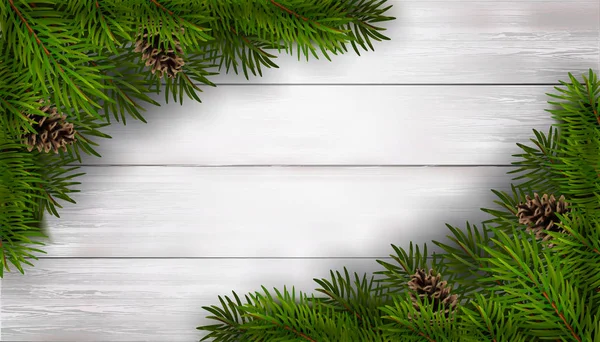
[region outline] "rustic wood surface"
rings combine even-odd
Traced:
[[[200,308],[218,303],[217,296],[230,295],[233,289],[240,295],[258,290],[262,284],[272,291],[273,287],[294,286],[298,291],[311,292],[317,287],[311,278],[327,278],[331,269],[343,271],[344,265],[352,272],[363,274],[378,266],[374,259],[210,259],[46,259],[37,261],[35,268],[27,269],[27,276],[21,276],[18,281],[5,280],[2,289],[2,341],[80,342],[85,341],[155,341],[168,342],[198,341],[203,334],[195,329],[204,319],[204,310]]]
[[[569,71],[579,73],[598,66],[599,60],[598,34],[600,26],[599,1],[574,1],[472,0],[454,1],[392,0],[390,14],[397,20],[385,24],[386,32],[393,40],[376,44],[374,53],[363,53],[359,59],[353,54],[334,56],[331,63],[323,58],[298,61],[297,55],[279,57],[276,61],[280,68],[265,71],[262,78],[252,77],[250,82],[257,83],[327,84],[331,83],[354,84],[437,84],[441,83],[460,84],[475,84],[555,83]],[[220,83],[247,83],[244,77],[229,74],[216,77],[214,81]]]
[[[494,206],[490,188],[507,190],[510,179],[507,172],[518,142],[527,143],[533,128],[547,131],[550,121],[546,94],[571,72],[578,74],[600,67],[600,2],[528,0],[392,1],[395,20],[387,25],[391,41],[375,44],[376,52],[335,56],[332,63],[323,59],[298,62],[296,56],[279,56],[279,69],[266,70],[262,78],[228,74],[212,78],[218,88],[203,88],[202,103],[167,104],[147,111],[148,124],[130,121],[124,126],[116,124],[106,130],[114,139],[99,141],[102,158],[86,158],[80,193],[74,195],[77,205],[66,204],[60,219],[48,218],[50,239],[46,254],[22,275],[14,270],[0,282],[0,340],[5,341],[196,341],[203,335],[194,328],[208,322],[200,306],[216,304],[218,295],[291,285],[310,292],[316,287],[311,278],[328,276],[328,270],[348,266],[352,271],[371,272],[381,269],[374,261],[391,253],[390,242],[404,247],[411,240],[421,244],[446,237],[445,222],[463,227],[466,220],[476,223],[487,217],[478,208]]]
[[[77,205],[65,206],[60,219],[52,218],[48,223],[52,243],[45,249],[50,257],[339,257],[383,257],[388,255],[390,242],[407,247],[409,241],[441,240],[446,234],[445,222],[463,226],[466,220],[479,222],[489,216],[476,209],[494,200],[490,188],[509,190],[508,167],[243,167],[221,168],[185,167],[86,167]]]
[[[533,128],[547,132],[552,120],[543,110],[548,107],[546,93],[554,91],[552,86],[325,86],[235,85],[208,89],[203,95],[203,104],[185,99],[183,107],[177,103],[165,104],[161,96],[163,110],[152,109],[145,117],[148,122],[132,121],[124,125],[114,124],[105,131],[114,138],[102,140],[98,151],[103,158],[89,156],[83,161],[87,165],[364,165],[506,165],[515,159],[510,156],[521,151],[515,143],[529,141]]]

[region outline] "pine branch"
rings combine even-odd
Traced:
[[[393,291],[401,292],[406,289],[406,283],[410,280],[410,276],[418,269],[426,269],[439,267],[441,265],[429,265],[427,246],[425,243],[423,246],[422,252],[416,244],[413,249],[413,243],[410,242],[408,254],[405,250],[394,245],[392,247],[395,253],[390,255],[395,264],[380,260],[376,261],[386,269],[384,270],[375,272],[373,274],[383,276],[376,280],[384,284],[383,288]]]
[[[328,53],[343,53],[345,43],[371,46],[369,39],[379,40],[383,37],[375,23],[393,19],[384,15],[383,2],[356,1],[329,3],[318,0],[293,0],[233,2],[210,0],[153,0],[147,1],[129,0],[77,1],[65,0],[34,2],[9,0],[0,4],[0,137],[8,149],[0,148],[0,169],[5,170],[0,187],[4,201],[0,209],[0,236],[3,266],[13,263],[20,271],[39,250],[31,247],[42,243],[34,239],[44,237],[40,227],[44,211],[58,217],[62,201],[74,202],[70,195],[78,183],[72,180],[80,175],[72,165],[81,162],[81,152],[97,156],[95,137],[111,138],[100,130],[109,124],[111,116],[125,124],[127,116],[143,121],[144,103],[159,105],[150,95],[164,90],[167,103],[170,97],[183,104],[184,95],[199,101],[200,84],[215,86],[208,78],[216,73],[211,69],[223,65],[242,68],[247,79],[249,72],[261,74],[261,67],[277,67],[271,50],[292,52],[293,45],[298,46],[298,56],[311,54],[318,58],[318,49],[329,59]],[[69,134],[67,150],[50,156],[34,151],[26,152],[21,140],[27,135],[31,144],[41,122],[30,118],[50,116],[43,111],[49,109],[68,114],[62,123],[76,131]],[[143,60],[149,58],[148,46],[154,48],[155,42],[161,48],[175,48],[182,59],[170,58],[178,63],[165,82],[149,72]],[[336,322],[349,322],[355,318],[344,311],[327,323],[333,332]],[[157,38],[145,44],[146,56],[134,52],[135,39]],[[350,333],[361,338],[370,333],[357,328]],[[352,25],[363,27],[361,33],[351,33]],[[371,322],[361,311],[355,311],[364,321]],[[15,168],[11,164],[14,160],[26,161]],[[37,100],[42,100],[49,105],[41,108]]]
[[[212,37],[206,34],[204,34],[205,28],[197,26],[196,24],[185,19],[181,16],[177,15],[174,11],[168,9],[164,6],[160,4],[158,0],[150,0],[153,4],[171,16],[176,17],[180,22],[185,24],[186,26],[194,28],[198,32],[202,33],[200,36],[203,41],[206,41],[212,39]]]
[[[586,81],[585,85],[586,89],[586,92],[588,95],[589,104],[591,108],[593,113],[597,120],[599,125],[600,125],[600,115],[598,115],[598,111],[596,110],[595,103],[595,99],[593,98],[594,94],[594,90],[590,89],[590,83]],[[590,71],[590,79],[591,81],[594,77],[591,70]]]
[[[253,317],[258,320],[265,320],[273,324],[274,325],[283,329],[291,332],[298,337],[311,342],[316,342],[316,340],[297,330],[288,326],[280,324],[276,320],[272,319],[269,319],[262,315],[256,314],[249,314],[250,317]]]
[[[319,23],[315,21],[305,17],[297,13],[277,2],[273,0],[269,0],[271,4],[275,5],[277,7],[287,13],[303,21],[310,23],[315,26],[319,28],[321,28],[331,32],[338,33],[344,33],[344,32],[338,29],[326,26]]]
[[[556,261],[560,259],[555,256],[551,256],[547,250],[540,251],[537,243],[531,241],[531,237],[521,231],[513,233],[512,237],[505,232],[496,230],[497,239],[491,239],[498,248],[484,247],[491,256],[489,260],[494,266],[489,269],[494,274],[496,279],[506,280],[506,276],[511,276],[512,283],[506,283],[500,287],[506,291],[502,300],[519,299],[522,303],[514,304],[516,308],[528,313],[534,314],[534,310],[537,311],[537,317],[544,322],[551,323],[553,319],[548,312],[540,308],[532,295],[538,294],[540,299],[542,298],[552,307],[555,318],[559,318],[563,325],[558,327],[562,330],[566,329],[572,337],[581,342],[579,334],[568,321],[563,312],[558,309],[555,301],[562,293],[550,294],[547,289],[552,288],[567,294],[574,292],[567,290],[571,287],[563,278],[561,274],[556,272],[553,265],[558,265]],[[550,333],[556,334],[548,326],[544,329],[537,329],[531,325],[532,333],[542,336],[546,336]],[[578,316],[570,317],[571,321],[576,320]],[[572,307],[578,303],[571,302]],[[529,315],[528,320],[534,319]],[[563,308],[565,303],[561,303]]]
[[[600,168],[600,129],[597,124],[597,111],[591,110],[600,92],[600,84],[591,70],[583,85],[571,76],[571,83],[562,82],[566,89],[557,88],[563,94],[554,96],[565,101],[558,104],[563,109],[550,111],[558,121],[547,135],[534,130],[534,147],[519,145],[523,151],[520,161],[514,163],[522,174],[515,179],[528,178],[524,183],[511,184],[512,194],[494,190],[500,209],[481,209],[493,216],[479,228],[468,223],[465,231],[449,225],[451,246],[433,241],[447,253],[429,259],[426,249],[414,251],[412,241],[408,252],[393,245],[393,262],[377,261],[385,269],[374,273],[383,275],[380,286],[372,287],[364,275],[361,281],[356,273],[353,285],[345,268],[344,274],[331,272],[331,279],[316,280],[321,286],[317,291],[327,296],[313,301],[313,306],[303,306],[300,315],[297,311],[303,300],[292,302],[294,296],[278,296],[278,303],[269,295],[245,307],[249,311],[263,312],[265,316],[254,316],[288,326],[300,326],[304,329],[315,328],[316,323],[303,321],[301,317],[322,314],[324,306],[335,310],[324,313],[326,318],[338,318],[342,315],[353,320],[339,325],[349,329],[360,327],[365,331],[383,331],[393,340],[412,341],[508,341],[523,342],[547,340],[593,341],[600,335],[600,274],[597,267],[600,263],[600,185],[597,172]],[[427,295],[414,297],[413,286],[423,275],[413,275],[410,292],[406,289],[408,280],[415,269],[430,267],[450,275],[456,285],[451,292],[461,294],[460,309],[447,317],[429,302]],[[565,194],[570,208],[566,213],[547,205],[542,212],[561,229],[549,230],[548,222],[535,216],[536,224],[543,224],[552,243],[540,240],[532,233],[526,233],[526,228],[517,217],[517,205],[531,192]],[[369,313],[373,303],[390,293],[378,293],[382,288],[394,291],[393,303],[380,306],[381,315]],[[259,340],[272,335],[252,334],[248,330],[239,333]],[[421,280],[419,287],[425,294],[434,286]],[[367,320],[376,324],[365,325]]]
[[[95,96],[99,97],[106,101],[111,101],[102,92],[98,90],[99,84],[95,81],[93,73],[83,73],[81,69],[74,70],[75,66],[70,62],[69,58],[65,57],[56,50],[60,49],[66,51],[68,56],[75,56],[80,59],[85,59],[86,56],[78,52],[73,48],[67,51],[61,44],[70,45],[74,44],[72,39],[56,39],[59,35],[51,36],[52,40],[48,40],[48,44],[44,44],[30,22],[22,11],[15,5],[14,0],[9,0],[10,7],[20,21],[25,27],[27,31],[34,39],[38,48],[42,49],[44,58],[40,58],[40,54],[35,52],[31,55],[22,56],[24,61],[35,62],[40,63],[40,65],[33,65],[33,70],[26,70],[29,72],[37,71],[35,75],[39,77],[37,84],[40,84],[43,90],[47,92],[48,90],[43,77],[44,73],[40,71],[45,67],[43,65],[49,62],[54,68],[52,74],[50,69],[46,71],[49,80],[53,73],[58,74],[64,82],[64,84],[70,87],[78,96],[79,101],[72,103],[76,113],[78,104],[87,114],[98,117],[92,106],[99,107],[71,77],[75,78],[85,85],[86,90]],[[48,47],[51,41],[55,41],[55,50],[50,51]],[[56,58],[60,58],[66,65],[61,65]],[[15,52],[18,46],[13,46]],[[19,52],[14,54],[19,56]],[[68,102],[63,97],[63,101]]]

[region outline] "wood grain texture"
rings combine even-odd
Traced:
[[[547,92],[554,92],[551,86],[315,86],[224,86],[210,89],[203,94],[203,103],[184,99],[184,105],[171,102],[160,107],[154,107],[145,115],[148,125],[138,121],[112,125],[105,131],[114,138],[101,140],[98,150],[103,157],[85,157],[84,164],[115,165],[390,165],[486,165],[509,164],[514,160],[510,155],[521,152],[515,143],[528,141],[533,136],[532,127],[547,132],[552,121],[545,109],[549,108]],[[164,95],[156,98],[164,101]]]
[[[346,257],[385,257],[390,242],[406,247],[411,239],[419,244],[433,239],[443,240],[447,232],[446,223],[463,226],[467,219],[477,223],[488,217],[478,209],[493,206],[491,188],[508,189],[510,177],[504,174],[508,168],[500,167],[438,168],[421,167],[355,168],[326,167],[322,168],[238,168],[152,167],[91,167],[82,169],[89,174],[82,178],[81,193],[76,195],[77,205],[67,205],[61,212],[61,219],[50,218],[48,222],[53,243],[46,248],[49,256],[56,257]]]
[[[376,43],[375,51],[356,56],[353,52],[328,60],[297,61],[296,56],[279,56],[279,70],[264,70],[264,76],[245,80],[242,75],[222,74],[210,79],[220,86],[200,94],[205,103],[172,104],[151,110],[145,115],[149,123],[114,124],[106,131],[115,138],[99,141],[102,158],[85,158],[84,173],[76,205],[65,205],[60,219],[48,218],[51,241],[45,256],[24,274],[10,273],[0,283],[0,341],[196,341],[202,336],[194,327],[207,323],[201,306],[217,304],[217,296],[235,290],[240,294],[266,286],[294,285],[305,292],[315,288],[312,277],[327,277],[329,269],[346,267],[362,273],[381,269],[373,260],[391,254],[390,242],[405,248],[411,240],[419,243],[445,239],[445,222],[463,227],[466,220],[477,223],[488,217],[477,208],[494,206],[490,188],[508,190],[510,179],[505,166],[513,160],[510,155],[519,151],[515,143],[529,141],[532,127],[546,132],[550,122],[546,93],[569,72],[580,74],[591,68],[600,69],[600,1],[496,0],[463,1],[391,0],[396,21],[386,24],[391,41]],[[400,167],[396,165],[431,165],[427,167]],[[435,165],[462,165],[466,167],[441,167]]]
[[[160,342],[197,341],[204,335],[195,329],[199,325],[215,323],[205,319],[207,312],[200,307],[218,304],[217,295],[231,295],[231,289],[240,295],[258,290],[262,284],[270,290],[274,287],[282,289],[284,285],[312,293],[317,286],[311,279],[329,277],[329,269],[341,270],[346,265],[350,272],[369,273],[380,270],[381,266],[371,259],[253,260],[236,259],[232,260],[103,260],[93,259],[75,260],[56,259],[37,261],[35,268],[26,270],[26,277],[16,273],[8,274],[2,282],[2,341],[56,342],[155,341]]]
[[[564,77],[567,71],[580,73],[600,66],[599,51],[600,1],[492,1],[417,1],[392,0],[390,13],[396,20],[385,24],[390,41],[375,43],[375,52],[364,52],[359,59],[353,52],[333,57],[333,63],[323,59],[298,62],[297,56],[280,55],[275,61],[281,69],[266,70],[262,77],[251,77],[250,83],[475,83],[555,83]],[[211,79],[218,83],[247,83],[243,75],[223,74]]]

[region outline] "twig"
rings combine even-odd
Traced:
[[[6,258],[6,256],[3,250],[2,253],[4,266],[6,269],[10,271]],[[0,250],[4,249],[3,248],[2,240],[0,238]]]
[[[362,321],[363,321],[362,317],[356,312],[349,307],[346,303],[342,302],[341,303],[345,308],[348,312],[353,313],[356,317]],[[330,298],[335,300],[334,296],[328,291],[323,289],[319,292],[322,292],[328,295]]]
[[[135,107],[139,108],[143,108],[138,104],[130,97],[119,87],[114,83],[112,79],[108,78],[107,80],[114,86],[116,90],[124,96],[129,102],[129,103]],[[93,61],[90,61],[90,65],[91,64],[94,66],[98,66],[98,64]],[[98,71],[104,75],[109,76],[106,72],[105,74],[100,68]]]
[[[274,58],[275,56],[268,53],[253,44],[252,43],[246,36],[239,33],[231,26],[229,26],[231,31],[235,34],[239,36],[252,50],[258,50],[262,55],[267,57]]]
[[[292,332],[308,341],[313,342],[318,342],[305,334],[294,329],[288,326],[282,325],[275,321],[272,321],[270,322],[284,329]],[[249,315],[258,319],[260,319],[262,318],[253,314],[251,314]]]
[[[541,293],[544,297],[551,305],[555,311],[556,314],[558,315],[569,330],[574,338],[579,342],[583,341],[576,333],[570,324],[566,320],[564,316],[558,309],[555,303],[551,300],[546,292],[542,290]],[[540,289],[540,285],[535,280],[532,274],[527,273],[527,275],[531,281],[535,284],[538,289]],[[505,251],[508,253],[515,262],[519,263],[515,257],[513,253],[504,246]]]
[[[401,322],[395,318],[390,316],[388,316],[388,318],[402,325],[407,327],[414,332],[417,333],[427,339],[428,342],[434,342],[436,341],[424,333],[420,331],[415,330],[412,326],[404,324],[405,323]]]
[[[43,49],[46,54],[46,55],[51,56],[50,52],[48,51],[39,38],[35,32],[31,27],[22,14],[14,4],[14,0],[9,0],[9,2],[13,10],[14,10],[21,20],[26,26],[26,27],[30,33],[31,34],[33,35],[36,41]]]
[[[113,41],[117,41],[117,40],[110,29],[110,28],[104,17],[99,4],[98,1],[95,1],[95,4],[98,11],[100,15],[100,19],[105,23],[108,33],[111,37]]]
[[[58,205],[58,204],[46,189],[40,184],[38,185],[39,187],[39,189],[40,187],[52,202],[54,205]]]
[[[169,15],[174,16],[175,16],[181,21],[187,22],[189,24],[195,27],[199,30],[201,31],[205,31],[205,29],[194,24],[182,18],[181,16],[177,15],[172,11],[165,7],[156,0],[149,0],[159,8],[168,13]]]
[[[273,0],[269,1],[274,5],[287,13],[292,15],[304,21],[309,22],[317,26],[326,28],[334,31],[340,33],[344,33],[344,32],[338,29],[337,29],[323,25],[315,21],[305,17],[289,9],[284,6]]]
[[[489,324],[486,323],[486,326],[490,334],[490,335],[494,336],[493,331]],[[484,314],[480,306],[478,304],[476,307],[482,317],[484,316]],[[492,342],[497,342],[495,338],[493,336],[492,338]]]
[[[475,255],[469,252],[464,245],[464,244],[458,241],[456,241],[457,243],[465,253],[469,254],[470,257],[474,259],[476,259]],[[501,280],[496,279],[496,283],[501,286],[502,286],[502,283],[499,281]],[[482,268],[483,268],[483,264],[481,263],[479,263],[479,267]]]
[[[91,102],[91,99],[87,97],[75,83],[69,78],[65,74],[64,70],[41,41],[38,36],[29,24],[22,14],[14,4],[14,0],[9,0],[11,7],[16,13],[21,20],[25,25],[27,29],[34,37],[38,45],[43,49],[45,53],[54,63],[60,72],[66,77],[70,80],[73,85],[85,99],[89,102]]]
[[[590,105],[595,116],[599,124],[600,124],[600,116],[599,116],[597,111],[594,107],[593,102],[592,95],[588,86],[588,85],[587,81],[585,85],[586,86],[586,90],[588,93]]]

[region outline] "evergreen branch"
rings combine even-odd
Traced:
[[[596,254],[600,256],[600,249],[592,245],[590,241],[600,241],[594,234],[586,234],[588,239],[584,236],[585,232],[583,231],[578,231],[571,225],[575,223],[573,217],[583,217],[587,214],[585,212],[571,211],[570,215],[571,217],[566,216],[561,214],[557,214],[557,216],[561,221],[560,227],[566,231],[568,235],[566,236],[575,238],[575,239],[589,250]],[[580,225],[580,227],[588,224],[592,227],[589,227],[588,231],[592,233],[599,231],[596,227],[600,227],[600,221],[595,218],[590,219],[591,223],[587,222],[587,221]],[[563,238],[562,234],[557,237],[559,238]]]
[[[177,18],[180,22],[184,22],[193,27],[200,32],[206,31],[205,30],[205,28],[200,27],[191,22],[186,20],[180,16],[178,15],[173,11],[167,8],[158,2],[158,0],[150,0],[152,3],[165,12],[172,16],[177,17]],[[202,37],[206,40],[211,39],[211,37],[207,35],[203,34]]]
[[[169,10],[159,3],[158,2],[157,0],[149,0],[153,3],[158,7],[169,14],[169,15],[173,16],[174,14],[174,12],[170,10]],[[178,17],[178,18],[182,19],[179,17]]]
[[[12,109],[12,112],[15,113],[20,116],[20,118],[24,121],[28,121],[28,120],[22,112],[18,110],[3,98],[0,97],[0,99],[6,106],[8,108]]]
[[[15,12],[24,24],[29,32],[29,33],[33,35],[35,39],[37,44],[43,49],[47,56],[51,56],[50,52],[47,49],[42,43],[41,41],[35,32],[31,27],[22,14],[14,4],[14,0],[9,0],[9,3],[11,7]]]
[[[230,26],[231,31],[236,35],[238,35],[246,44],[250,49],[255,51],[261,54],[262,56],[272,58],[277,57],[273,55],[266,52],[259,47],[252,43],[247,37],[243,35],[238,33],[234,28]]]
[[[270,320],[269,322],[284,329],[293,333],[299,337],[303,338],[305,340],[312,342],[316,342],[318,341],[314,339],[301,332],[298,331],[293,328],[281,324],[274,320]],[[264,319],[264,317],[259,315],[254,314],[250,314],[248,315],[257,319]]]
[[[66,66],[63,68],[56,58],[54,54],[49,51],[45,44],[41,40],[36,32],[32,27],[23,14],[16,6],[13,0],[9,0],[10,7],[25,26],[27,30],[34,38],[37,44],[52,63],[65,82],[67,84],[85,101],[81,103],[83,109],[89,114],[97,117],[97,113],[89,108],[89,104],[98,107],[98,104],[90,99],[84,92],[73,80],[67,73],[77,78],[85,84],[87,85],[89,90],[102,98],[106,101],[110,101],[110,99],[104,96],[101,91],[97,90],[91,82],[94,81],[90,79],[86,80],[80,75]],[[47,89],[42,79],[40,81],[43,87]],[[68,59],[60,57],[68,64],[69,64]],[[38,72],[38,76],[42,74]]]
[[[556,165],[556,163],[550,156],[546,150],[540,143],[539,141],[532,139],[531,140],[540,150],[546,158],[550,164],[552,164]],[[563,177],[568,177],[565,173],[565,172],[559,170]]]
[[[360,314],[352,309],[348,304],[344,302],[340,302],[340,304],[344,307],[346,311],[358,318],[359,320],[363,321],[363,319]],[[328,291],[323,289],[319,289],[318,291],[323,293],[327,295],[330,299],[334,300],[338,299],[334,296],[334,294]]]
[[[485,326],[486,328],[488,333],[492,336],[494,336],[494,332],[492,326],[491,327],[491,322],[487,321],[485,322]],[[483,309],[481,306],[477,305],[476,308],[478,312],[480,315],[480,317],[485,318],[486,316],[483,311]],[[496,338],[492,338],[492,342],[497,342]]]
[[[46,189],[40,184],[39,183],[39,188],[42,189],[42,190],[46,196],[52,203],[54,205],[59,206],[59,205],[56,201]]]
[[[556,305],[556,303],[549,298],[548,294],[544,291],[541,291],[542,294],[551,305],[555,312],[561,319],[570,331],[572,335],[578,342],[579,342],[583,341],[581,339],[574,330],[572,326],[569,324],[564,316],[559,310]]]
[[[553,309],[556,315],[574,338],[579,342],[582,340],[556,305],[555,301],[550,298],[546,287],[553,288],[560,291],[559,286],[563,286],[563,278],[553,270],[552,260],[561,260],[548,257],[547,251],[540,251],[537,241],[530,242],[530,235],[522,232],[513,232],[512,237],[503,231],[495,230],[497,239],[491,239],[499,250],[486,246],[485,249],[491,254],[490,262],[497,266],[489,270],[497,272],[496,278],[503,278],[500,272],[512,275],[514,283],[501,286],[506,292],[505,297],[509,298],[513,297],[529,302],[529,304],[523,301],[515,306],[528,313],[527,305],[531,306],[536,301],[528,294],[536,289]],[[527,280],[534,285],[532,289],[522,280]],[[548,278],[553,284],[542,283]],[[513,266],[507,262],[512,260]],[[538,276],[534,276],[534,268]],[[564,291],[568,291],[568,286]]]
[[[344,33],[344,32],[338,29],[337,29],[323,25],[315,21],[305,17],[289,9],[277,2],[273,0],[269,0],[271,3],[277,7],[285,12],[298,18],[306,22],[308,22],[318,27],[321,27],[326,29],[329,31],[331,31],[339,33]]]
[[[598,113],[594,105],[594,102],[592,97],[592,93],[590,90],[588,82],[585,82],[586,92],[587,92],[590,106],[598,122],[599,125],[600,123],[600,115],[598,115]]]
[[[103,25],[102,26],[106,31],[113,42],[118,42],[118,40],[114,35],[107,22],[100,6],[98,0],[96,0],[95,3],[96,10],[98,11],[100,18],[101,21]],[[113,44],[111,47],[113,47],[113,51],[117,51]]]
[[[492,190],[501,209],[481,209],[494,217],[482,223],[482,229],[469,225],[463,230],[447,225],[452,234],[448,236],[453,246],[433,241],[447,253],[428,258],[427,251],[414,250],[412,241],[407,251],[393,245],[392,262],[376,260],[384,269],[374,273],[383,275],[381,281],[387,284],[372,289],[364,276],[352,285],[346,268],[344,275],[331,271],[331,280],[314,280],[322,286],[315,290],[326,295],[313,301],[314,306],[307,306],[302,295],[299,302],[293,301],[293,295],[278,296],[280,304],[268,294],[245,307],[245,312],[252,312],[255,318],[268,321],[267,326],[256,324],[237,337],[262,341],[266,338],[290,340],[292,335],[272,330],[262,333],[273,326],[295,328],[298,332],[315,331],[321,322],[334,320],[341,331],[370,331],[370,338],[337,340],[378,341],[374,331],[389,333],[392,340],[413,341],[506,341],[523,342],[547,340],[582,342],[596,340],[600,333],[600,274],[597,269],[600,259],[600,182],[597,177],[600,166],[600,130],[597,126],[598,119],[591,116],[600,86],[592,71],[584,86],[571,75],[571,83],[561,82],[567,89],[556,88],[564,95],[549,96],[566,100],[557,104],[563,109],[550,111],[559,122],[546,134],[534,130],[533,147],[519,144],[523,152],[514,164],[520,168],[509,173],[525,172],[514,180],[528,178],[524,183],[511,185],[512,193]],[[518,216],[517,206],[530,193],[565,195],[570,209],[564,216],[552,206],[538,207],[532,219],[540,226],[526,228]],[[432,304],[446,295],[445,288],[458,295],[460,310],[450,312]],[[416,268],[429,268],[454,278],[453,287],[446,287],[446,277],[434,279],[412,274]],[[393,305],[379,306],[381,313],[372,312],[373,303],[381,302],[389,293],[393,293]],[[314,340],[328,340],[326,335],[309,335]],[[533,228],[546,232],[544,239],[532,232]],[[409,277],[413,280],[407,292]],[[317,314],[323,321],[314,321]],[[393,290],[382,294],[382,289]]]
[[[581,342],[581,338],[577,335],[573,328],[567,321],[563,314],[558,309],[555,302],[550,299],[547,292],[543,290],[541,284],[539,284],[533,276],[531,270],[527,269],[527,275],[531,281],[541,292],[543,296],[550,304],[556,313],[565,325],[569,330],[574,338],[579,342]],[[513,251],[506,246],[501,246],[515,262],[521,264],[521,259],[517,258]]]
[[[410,329],[412,332],[417,334],[427,339],[428,342],[435,342],[437,341],[423,332],[415,329],[409,324],[405,324],[404,321],[398,319],[398,318],[390,316],[385,316],[382,318],[386,318],[391,320]]]
[[[6,259],[6,254],[5,254],[2,242],[2,240],[0,237],[0,253],[2,253],[2,264],[0,268],[6,268],[7,271],[10,271],[7,260]],[[3,272],[1,271],[0,271],[1,274]]]
[[[249,72],[261,74],[261,66],[277,67],[269,50],[284,49],[292,53],[294,44],[298,47],[298,54],[313,55],[320,49],[326,57],[328,52],[342,52],[343,43],[355,40],[346,26],[356,24],[376,37],[379,29],[370,23],[383,19],[381,6],[372,2],[324,3],[319,0],[269,2],[262,0],[240,2],[164,0],[134,1],[105,0],[75,1],[66,0],[33,2],[9,0],[0,4],[2,31],[0,35],[0,138],[0,249],[2,253],[3,271],[11,262],[21,272],[39,250],[32,247],[42,243],[33,239],[45,237],[40,225],[44,211],[58,217],[62,201],[75,202],[69,196],[77,182],[73,182],[75,168],[66,166],[81,160],[80,151],[99,157],[93,137],[111,138],[99,130],[110,123],[111,113],[125,124],[126,114],[142,121],[143,102],[159,105],[149,95],[153,92],[159,93],[163,86],[159,77],[150,74],[144,64],[142,53],[134,53],[133,41],[143,39],[138,29],[143,28],[158,41],[145,43],[163,46],[167,40],[171,47],[191,52],[174,68],[179,74],[170,73],[164,86],[167,103],[170,93],[182,103],[184,94],[200,102],[197,83],[215,86],[207,77],[217,73],[206,71],[215,66],[211,62],[219,59],[227,65],[233,64],[235,71],[238,57],[247,78]],[[24,133],[38,134],[40,122],[29,118],[34,115],[49,117],[39,106],[38,100],[49,101],[50,109],[69,114],[64,122],[75,128],[74,138],[65,151],[53,156],[39,153],[21,142]],[[367,299],[365,280],[357,291],[361,298],[341,299],[361,320],[374,326],[377,318],[355,306],[354,302]],[[336,312],[334,319],[326,321],[329,334],[347,334],[346,330],[338,330],[337,323],[346,324],[357,318],[346,312]],[[290,323],[284,325],[319,341],[321,331],[307,331]],[[358,336],[374,336],[373,332],[358,327],[349,333]],[[296,309],[308,311],[308,305]]]

